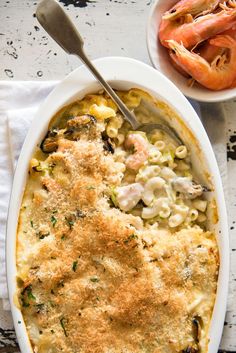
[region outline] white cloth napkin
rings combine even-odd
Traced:
[[[0,187],[0,270],[0,296],[3,300],[3,307],[5,310],[9,310],[9,306],[5,272],[5,242],[6,224],[8,205],[13,177],[14,170],[20,151],[21,147],[37,108],[55,86],[57,82],[53,81],[47,82],[10,82],[6,81],[4,82],[0,82],[0,130],[1,134],[0,139],[0,178],[1,182]]]
[[[15,82],[0,82],[0,129],[1,133],[0,144],[0,240],[0,258],[1,262],[0,273],[0,296],[3,300],[3,307],[9,311],[9,307],[5,271],[5,242],[6,222],[8,205],[14,169],[19,155],[22,144],[37,108],[55,86],[58,83],[54,81],[46,82],[33,82],[29,81]],[[218,104],[216,105],[207,104],[201,105],[191,101],[191,103],[197,112],[201,117],[212,143],[217,158],[225,188],[227,184],[226,138],[226,132],[224,114],[222,106]]]

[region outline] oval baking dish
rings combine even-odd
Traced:
[[[198,172],[198,179],[205,185],[213,191],[207,193],[207,199],[215,206],[209,217],[209,229],[215,231],[220,255],[220,263],[216,299],[209,334],[210,339],[208,353],[215,353],[218,349],[222,333],[227,300],[229,265],[229,245],[227,223],[227,216],[221,180],[214,154],[208,138],[199,118],[190,104],[183,95],[170,81],[157,71],[142,63],[128,58],[111,57],[99,59],[94,62],[97,68],[116,90],[128,90],[132,88],[139,88],[151,94],[151,96],[169,106],[167,114],[169,124],[176,130],[191,152],[193,168]],[[48,125],[53,116],[63,107],[78,99],[82,99],[86,94],[99,92],[99,85],[85,67],[81,66],[61,82],[48,97],[38,111],[26,138],[20,155],[15,173],[9,209],[7,229],[7,279],[12,313],[18,341],[22,352],[27,353],[33,353],[21,311],[16,305],[15,297],[17,288],[16,247],[16,238],[18,222],[18,217],[28,173],[29,162],[34,152],[36,146],[44,137],[48,129]]]

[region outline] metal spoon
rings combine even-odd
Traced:
[[[42,0],[39,4],[36,11],[36,16],[39,22],[48,33],[68,54],[73,54],[79,57],[101,84],[105,90],[117,105],[127,121],[129,122],[134,130],[142,130],[148,132],[154,129],[160,129],[164,131],[174,138],[178,143],[182,143],[181,139],[171,127],[166,124],[142,124],[137,121],[134,113],[130,111],[107,82],[103,78],[86,55],[83,48],[84,43],[82,38],[72,22],[59,3],[54,0]]]

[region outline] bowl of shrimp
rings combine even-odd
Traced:
[[[197,101],[210,102],[216,102],[228,100],[236,97],[236,0],[230,0],[226,1],[218,0],[157,0],[154,4],[149,17],[147,27],[147,45],[150,59],[154,67],[160,71],[165,75],[182,91],[184,95]]]

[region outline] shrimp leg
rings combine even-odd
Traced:
[[[219,35],[210,40],[210,44],[220,47],[227,48],[230,53],[230,57],[227,61],[225,55],[219,57],[214,60],[212,64],[209,64],[205,59],[198,55],[194,53],[189,51],[182,45],[173,40],[168,40],[169,47],[172,49],[176,56],[176,60],[181,67],[190,75],[197,81],[204,86],[210,89],[215,90],[219,90],[229,88],[233,83],[236,78],[236,70],[235,66],[236,58],[236,40],[231,37],[227,35]]]

